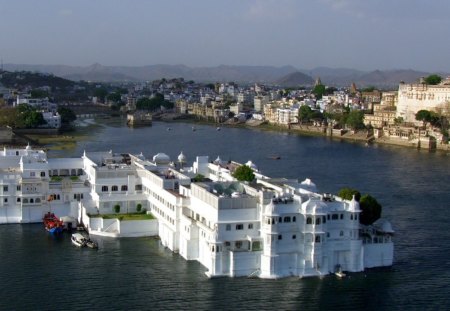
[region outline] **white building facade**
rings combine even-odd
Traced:
[[[339,269],[346,271],[357,272],[369,267],[390,266],[393,262],[393,230],[388,222],[381,219],[372,226],[366,227],[359,224],[361,210],[356,200],[347,201],[333,195],[317,193],[316,186],[309,180],[272,179],[259,173],[253,163],[247,163],[254,171],[256,178],[252,183],[238,182],[232,175],[232,171],[241,164],[233,162],[224,163],[218,158],[212,163],[207,156],[197,157],[192,166],[186,166],[187,159],[182,153],[175,162],[163,153],[156,154],[152,159],[145,159],[144,155],[116,154],[109,152],[84,153],[80,159],[47,159],[45,152],[27,149],[6,149],[0,154],[1,182],[0,222],[38,222],[49,209],[60,216],[70,216],[112,214],[116,205],[122,214],[134,212],[139,204],[157,218],[157,231],[162,244],[188,260],[196,260],[204,266],[209,277],[222,276],[256,276],[267,278],[317,276],[332,273]],[[93,223],[87,223],[90,233],[95,234]]]

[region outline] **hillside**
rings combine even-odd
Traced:
[[[301,72],[297,71],[289,74],[275,81],[274,83],[281,86],[286,87],[290,87],[307,86],[312,85],[314,82],[313,78]]]
[[[46,74],[35,72],[27,72],[23,71],[17,72],[12,72],[4,71],[1,76],[0,81],[5,87],[12,88],[21,88],[27,86],[32,88],[36,88],[45,86],[49,86],[53,88],[64,88],[72,86],[76,83],[75,82],[59,77],[55,76],[51,74]]]

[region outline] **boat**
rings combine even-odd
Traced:
[[[281,159],[281,156],[277,155],[270,155],[269,158],[272,159],[277,160]]]
[[[346,275],[342,270],[341,266],[339,265],[338,264],[336,270],[335,275],[339,278],[344,278]]]
[[[99,248],[98,247],[98,244],[90,239],[87,239],[85,245],[90,248],[95,249]]]
[[[192,131],[196,131],[196,127],[194,125],[192,128]]]
[[[86,246],[87,239],[81,234],[79,233],[73,233],[71,237],[72,244],[76,245],[74,246],[82,247]]]
[[[222,129],[219,127],[217,127],[216,130],[219,131]]]
[[[53,234],[57,234],[62,232],[64,227],[64,225],[62,221],[56,217],[54,213],[49,212],[44,215],[43,220],[44,226],[47,231]]]

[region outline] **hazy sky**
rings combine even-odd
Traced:
[[[0,0],[0,55],[5,63],[88,65],[96,62],[106,65],[184,64],[190,66],[243,65],[293,65],[299,68],[310,69],[317,66],[344,67],[367,70],[407,68],[431,71],[450,71],[450,0],[100,0]]]

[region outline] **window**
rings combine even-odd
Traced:
[[[3,187],[3,192],[8,192],[8,187],[9,186],[5,185]]]
[[[291,217],[287,216],[285,217],[284,218],[284,222],[291,222]]]
[[[118,191],[118,186],[114,185],[111,187],[111,191]]]
[[[307,217],[307,222],[305,223],[309,224],[312,224],[312,218],[311,217]]]
[[[229,247],[230,246],[230,242],[226,241],[225,244],[226,247]]]
[[[327,214],[327,220],[330,220],[330,216],[331,215]]]
[[[339,216],[338,214],[332,214],[332,220],[336,220],[340,217]]]
[[[315,238],[315,242],[318,243],[322,242],[321,241],[321,239],[319,235],[318,234]]]
[[[21,198],[17,198],[17,202],[20,203],[21,202]]]
[[[226,231],[230,231],[231,230],[231,226],[232,225],[228,224],[226,226]]]
[[[28,199],[24,198],[23,203],[27,203],[26,204],[28,203]]]
[[[296,235],[294,235],[296,234],[292,235],[292,239],[296,239]]]
[[[248,225],[248,229],[253,229],[253,224],[251,223],[249,224]]]
[[[282,223],[282,217],[279,217],[278,220],[279,223]]]
[[[35,177],[35,172],[30,172],[30,177]]]
[[[353,214],[350,214],[350,220],[353,220]]]
[[[326,223],[326,218],[324,215],[322,218],[322,223],[326,224],[324,223]]]
[[[321,218],[319,217],[317,218],[316,219],[316,224],[319,225],[321,224]]]
[[[45,177],[46,176],[44,171],[42,171],[41,173],[40,171],[40,176],[43,177]]]
[[[19,191],[21,191],[21,186],[19,185],[18,184],[16,190]]]
[[[296,222],[296,216],[293,216],[292,221],[295,222]]]
[[[342,220],[344,215],[342,214],[340,214],[340,219]]]
[[[108,192],[108,186],[102,186],[102,192]]]
[[[126,185],[122,185],[121,187],[121,191],[128,191],[128,186]]]
[[[278,235],[278,240],[282,240],[282,235]]]
[[[142,191],[142,185],[136,185],[135,188],[136,191]]]
[[[4,203],[8,203],[8,198],[4,198]]]
[[[32,203],[34,203],[34,199],[32,197],[29,202]]]
[[[344,232],[342,231],[340,231],[340,236],[344,236]]]
[[[36,198],[35,202],[38,203],[42,202],[41,201],[40,198]]]
[[[237,224],[236,226],[236,230],[243,230],[243,224]]]
[[[239,249],[242,247],[242,241],[237,241],[235,242],[235,246],[238,250]]]

